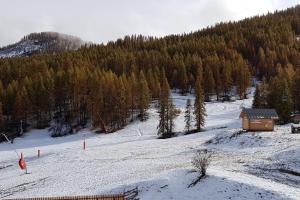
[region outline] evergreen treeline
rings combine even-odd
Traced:
[[[286,123],[290,121],[290,117],[292,113],[299,112],[300,110],[300,69],[296,69],[290,64],[284,67],[278,64],[276,68],[277,75],[271,78],[268,82],[264,79],[261,84],[257,85],[254,97],[253,106],[255,108],[275,108],[278,113],[280,119],[280,123]]]
[[[258,16],[237,22],[221,23],[194,33],[179,35],[173,35],[162,38],[158,38],[139,36],[128,36],[106,45],[94,45],[83,47],[79,50],[52,55],[46,54],[22,58],[0,59],[0,96],[2,119],[2,126],[21,119],[35,123],[37,127],[44,127],[56,113],[66,121],[75,121],[79,124],[84,124],[90,119],[93,125],[112,130],[120,128],[126,124],[128,119],[134,119],[137,115],[144,121],[149,103],[149,98],[162,100],[161,90],[166,78],[170,88],[178,88],[183,95],[195,87],[198,72],[202,75],[201,87],[204,99],[208,100],[212,94],[216,94],[217,98],[230,92],[235,85],[240,99],[246,98],[246,89],[250,84],[250,76],[255,76],[268,82],[279,73],[276,66],[282,65],[283,70],[289,66],[295,71],[300,62],[299,43],[296,39],[296,35],[300,34],[300,6],[263,16]]]

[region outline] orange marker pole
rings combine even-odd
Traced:
[[[27,173],[27,168],[26,163],[23,157],[23,153],[21,153],[21,158],[19,160],[19,166],[22,170],[26,170],[25,173],[26,175]]]

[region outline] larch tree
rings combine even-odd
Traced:
[[[88,97],[88,108],[90,115],[92,126],[96,128],[97,127],[101,127],[103,129],[101,126],[101,114],[103,102],[103,96],[101,80],[99,76],[95,75],[91,77],[89,83],[89,92],[90,90]]]
[[[180,69],[179,67],[179,72],[177,76],[179,77],[179,84],[180,92],[183,96],[184,95],[188,92],[188,79],[186,67],[183,62],[182,60],[179,65]]]
[[[294,111],[300,111],[300,73],[299,69],[296,73],[296,74],[293,81],[292,88],[292,92],[294,108]]]
[[[126,100],[126,92],[124,83],[117,78],[115,83],[116,87],[116,107],[117,105],[116,112],[116,118],[117,128],[121,128],[121,127],[125,126],[126,122],[126,117],[127,119],[126,112],[126,107],[127,109]]]
[[[214,78],[213,73],[209,66],[208,65],[205,69],[204,74],[204,83],[205,93],[205,97],[206,101],[209,101],[210,99],[210,95],[214,92],[215,86],[215,82]],[[195,87],[196,89],[196,85],[195,83]],[[198,74],[197,77],[199,76]]]
[[[257,70],[257,74],[258,74],[261,79],[266,72],[266,66],[267,66],[265,53],[263,48],[261,46],[258,51],[258,59]]]
[[[75,125],[86,124],[87,120],[95,121],[100,114],[103,122],[112,131],[123,124],[125,114],[133,119],[139,111],[140,98],[139,91],[139,71],[147,72],[147,82],[153,99],[160,99],[163,81],[166,77],[173,89],[178,89],[184,94],[187,86],[194,89],[197,75],[197,69],[203,68],[202,88],[207,98],[212,94],[228,94],[233,86],[237,89],[237,93],[241,99],[245,98],[247,86],[252,75],[259,79],[266,78],[267,89],[260,88],[261,96],[264,100],[263,106],[270,108],[279,108],[278,105],[285,105],[279,98],[285,93],[291,93],[294,111],[300,111],[299,83],[300,79],[297,70],[300,65],[300,43],[295,36],[300,34],[300,15],[299,17],[300,7],[296,6],[285,11],[265,15],[233,23],[224,23],[193,33],[178,35],[174,35],[162,38],[138,36],[130,36],[102,45],[90,45],[84,46],[76,51],[70,51],[63,53],[43,54],[21,58],[0,59],[0,100],[5,118],[5,126],[11,124],[18,114],[21,96],[20,90],[25,85],[31,106],[26,108],[32,125],[36,123],[41,127],[45,127],[52,118],[52,114],[65,113],[70,116],[71,122]],[[272,90],[274,77],[281,79],[287,78],[287,92],[279,87],[285,83],[279,84]],[[96,86],[90,86],[95,74],[99,79],[99,88],[92,91]],[[125,87],[126,99],[126,108],[124,111],[122,87]],[[94,96],[97,92],[101,93],[100,98]],[[98,114],[94,112],[93,106],[97,107]],[[168,100],[167,109],[171,105]],[[130,77],[132,72],[135,78]]]
[[[146,112],[149,107],[150,103],[150,92],[149,90],[147,81],[144,75],[143,71],[140,71],[139,82],[139,107],[140,117],[141,121],[144,121],[146,118]]]
[[[155,82],[153,73],[152,69],[149,69],[148,71],[147,69],[146,78],[148,85],[148,86],[150,93],[150,95],[153,99],[154,92],[153,92],[155,89],[155,85],[154,81]]]
[[[223,92],[225,95],[229,93],[233,84],[232,75],[232,70],[231,63],[229,61],[225,61],[225,64],[223,69],[222,78],[223,76],[222,80],[223,84],[222,83],[223,88]]]
[[[5,96],[5,92],[3,84],[1,80],[0,81],[0,102],[2,102],[3,101]]]
[[[196,127],[197,131],[201,131],[205,123],[206,110],[205,109],[204,96],[202,87],[201,83],[201,79],[200,75],[198,75],[196,80],[195,89],[195,94],[194,111]]]
[[[5,96],[3,103],[5,103],[5,106],[3,106],[3,111],[7,117],[12,119],[13,121],[13,111],[16,98],[17,91],[19,86],[17,85],[20,85],[16,82],[11,82],[7,87],[6,89]]]
[[[188,134],[190,132],[192,124],[193,118],[192,113],[193,115],[192,110],[191,99],[187,99],[186,104],[184,119],[185,123],[185,130]]]
[[[135,72],[131,72],[130,78],[129,81],[130,87],[131,99],[130,97],[131,104],[130,108],[131,112],[131,121],[135,120],[134,119],[135,109],[137,108],[138,96],[138,82],[136,77]]]
[[[247,92],[246,94],[247,89],[250,85],[251,82],[250,81],[251,76],[248,65],[245,62],[241,57],[238,57],[237,64],[237,78],[236,76],[237,84],[236,82],[237,88],[237,92],[240,98],[241,99],[245,99],[247,96]]]
[[[30,103],[28,93],[24,86],[23,88],[19,89],[17,92],[13,109],[13,117],[14,121],[20,122],[18,121],[22,120],[24,122],[28,121],[27,120],[28,112],[30,109]]]

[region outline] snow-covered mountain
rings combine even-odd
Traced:
[[[0,48],[0,58],[17,57],[24,56],[28,56],[39,53],[55,53],[70,50],[75,50],[79,48],[86,43],[79,38],[74,36],[59,33],[55,32],[43,32],[39,33],[32,33],[26,36],[18,42],[14,44],[6,46],[7,47]]]

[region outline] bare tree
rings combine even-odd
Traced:
[[[192,160],[192,164],[195,168],[200,174],[200,175],[204,176],[206,175],[206,171],[210,163],[210,160],[211,154],[206,151],[208,150],[203,150],[205,151],[198,151],[195,155]]]
[[[194,156],[192,160],[192,164],[193,166],[199,174],[199,177],[191,183],[188,187],[190,187],[196,185],[206,174],[207,169],[210,163],[211,153],[208,153],[207,150],[201,150],[203,151],[198,151]]]

